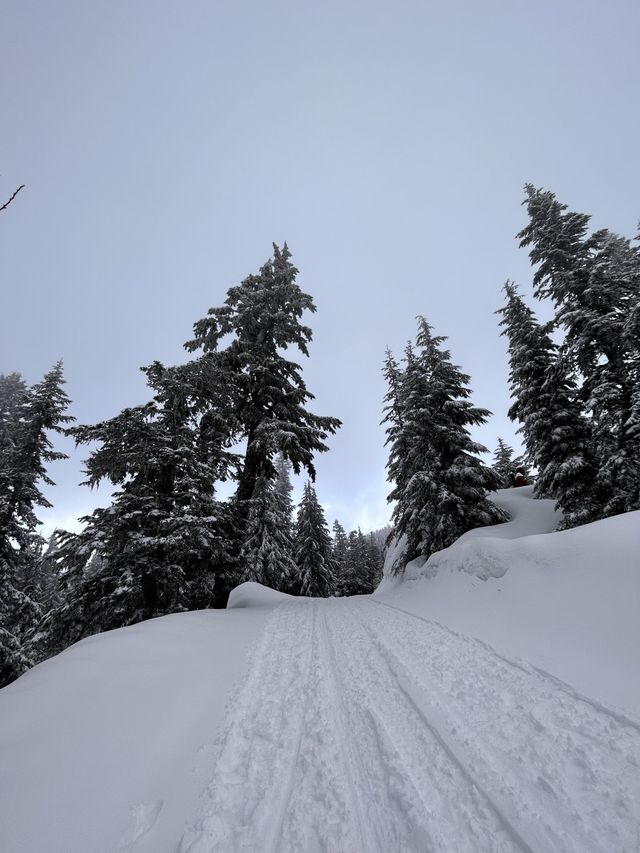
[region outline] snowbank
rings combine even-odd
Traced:
[[[529,487],[498,492],[494,500],[510,512],[513,520],[501,525],[470,531],[448,548],[423,561],[410,563],[403,580],[386,579],[376,593],[383,601],[485,641],[506,655],[519,657],[565,681],[578,690],[640,719],[640,512],[629,513],[564,532],[549,532],[558,525],[551,501],[534,501]]]
[[[269,611],[259,610],[205,611],[168,616],[85,639],[49,661],[42,663],[0,692],[0,850],[10,853],[111,853],[135,843],[135,851],[175,852],[184,830],[185,815],[196,814],[199,796],[210,775],[214,752],[212,747],[233,685],[244,678],[248,649],[261,630]]]
[[[253,582],[244,582],[231,591],[227,605],[227,609],[234,608],[257,607],[274,606],[285,601],[294,601],[297,597],[274,590],[259,583]]]

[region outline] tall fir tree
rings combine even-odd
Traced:
[[[319,597],[327,597],[334,594],[336,587],[336,581],[332,542],[322,506],[311,483],[307,482],[304,487],[302,499],[298,509],[295,540],[295,560],[298,572],[297,593],[304,596]]]
[[[634,411],[637,404],[637,383],[633,365],[640,348],[640,337],[629,321],[640,302],[640,251],[627,240],[604,229],[588,234],[590,216],[570,211],[551,192],[526,185],[526,201],[529,223],[520,233],[520,245],[530,247],[530,260],[535,267],[534,292],[539,299],[550,298],[555,306],[557,325],[566,331],[562,355],[580,372],[579,397],[590,418],[594,452],[597,465],[595,489],[601,495],[603,516],[640,508],[640,446],[635,429]]]
[[[485,465],[478,454],[486,453],[486,448],[471,439],[468,427],[485,423],[490,413],[470,403],[469,377],[450,361],[450,352],[441,347],[446,338],[434,336],[427,321],[421,316],[418,320],[417,351],[409,348],[399,386],[401,425],[396,427],[397,415],[387,412],[386,419],[393,431],[387,434],[390,447],[388,471],[394,487],[388,499],[396,502],[392,516],[394,524],[393,537],[404,537],[406,545],[394,568],[396,573],[403,572],[407,562],[417,557],[426,557],[450,544],[463,533],[472,528],[501,522],[508,518],[504,512],[488,500],[486,493],[498,487],[499,479],[493,470]]]
[[[234,419],[238,426],[238,439],[246,441],[246,451],[235,498],[246,517],[257,480],[261,478],[272,479],[275,473],[273,458],[280,451],[290,461],[296,474],[305,469],[311,478],[315,478],[314,453],[327,451],[325,439],[339,428],[338,418],[317,416],[307,411],[306,404],[313,399],[302,378],[300,366],[284,357],[282,351],[295,346],[306,356],[313,331],[299,321],[305,311],[316,312],[312,297],[303,292],[296,282],[298,271],[290,261],[291,255],[286,243],[282,249],[274,244],[273,257],[266,262],[257,275],[250,275],[239,285],[229,290],[224,306],[210,309],[207,316],[194,325],[194,338],[185,345],[189,351],[201,350],[215,358],[228,374],[235,390]],[[230,336],[231,340],[220,350],[219,345]]]
[[[336,595],[350,595],[351,581],[348,571],[347,561],[348,549],[348,539],[345,529],[339,521],[335,520],[333,526],[333,556],[336,581]]]
[[[60,433],[72,419],[66,412],[70,401],[63,389],[64,382],[62,364],[58,362],[41,382],[29,388],[19,375],[0,376],[0,687],[16,678],[34,662],[29,645],[29,638],[41,617],[44,598],[42,558],[43,541],[37,531],[36,507],[51,507],[41,489],[41,484],[54,485],[46,469],[51,462],[65,458],[65,454],[55,450],[49,433]]]
[[[78,534],[59,532],[55,560],[63,562],[66,600],[45,619],[40,641],[43,650],[52,653],[87,635],[177,611],[207,607],[215,602],[217,586],[235,564],[228,545],[235,535],[234,520],[227,506],[214,500],[214,483],[229,476],[238,462],[229,446],[231,439],[222,425],[224,420],[211,411],[212,389],[218,387],[222,402],[228,389],[213,362],[200,360],[180,367],[168,368],[157,362],[144,369],[154,396],[152,402],[125,410],[108,421],[71,430],[78,444],[97,444],[86,462],[87,485],[94,486],[105,479],[117,487],[111,507],[98,509],[82,520],[86,527]]]
[[[511,395],[514,401],[509,411],[510,419],[519,421],[527,453],[538,472],[535,487],[535,496],[555,498],[563,514],[563,526],[572,527],[601,517],[603,501],[594,486],[596,471],[588,422],[582,415],[577,400],[577,386],[549,333],[549,328],[538,323],[532,310],[526,305],[512,282],[506,282],[505,287],[506,304],[497,312],[502,318],[500,323],[509,342],[510,377]]]

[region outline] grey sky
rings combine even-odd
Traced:
[[[508,418],[506,349],[492,312],[501,304],[500,287],[508,276],[529,288],[529,263],[513,237],[523,223],[522,186],[526,180],[554,190],[570,207],[594,214],[594,224],[632,235],[640,212],[638,153],[640,70],[638,2],[489,2],[173,2],[138,0],[30,2],[5,0],[0,11],[0,197],[3,201],[20,182],[28,186],[0,218],[0,372],[18,371],[34,382],[61,356],[79,422],[96,422],[146,398],[139,366],[154,360],[180,361],[192,323],[270,255],[272,241],[288,241],[301,274],[300,285],[315,297],[314,345],[303,370],[318,413],[340,416],[345,425],[318,464],[318,493],[333,519],[368,528],[386,521],[380,368],[386,344],[398,352],[415,330],[415,315],[422,312],[449,341],[455,361],[471,374],[476,401],[496,414],[479,437],[493,449],[498,435],[514,441]],[[81,453],[55,467],[54,521],[64,522],[94,506],[96,496],[79,486]]]

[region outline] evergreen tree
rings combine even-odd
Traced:
[[[512,281],[505,284],[506,305],[496,313],[502,316],[501,323],[509,342],[511,396],[515,399],[509,411],[510,419],[519,420],[528,456],[538,471],[534,494],[539,497],[554,497],[564,516],[563,526],[572,527],[600,517],[602,501],[594,486],[596,469],[591,450],[591,438],[588,425],[577,403],[577,387],[549,334],[549,328],[539,325],[533,312],[524,302]]]
[[[364,537],[360,529],[356,530],[350,531],[348,535],[347,557],[346,559],[348,586],[344,594],[347,595],[358,595],[363,593],[366,589],[366,578],[367,572],[366,565],[367,561],[366,544]]]
[[[295,542],[295,560],[298,570],[297,592],[301,595],[316,597],[327,597],[334,594],[336,587],[335,569],[332,550],[332,541],[321,504],[311,483],[307,481],[298,511]]]
[[[248,518],[245,541],[241,551],[240,562],[244,569],[241,580],[258,582],[278,591],[287,592],[294,591],[298,572],[292,556],[293,545],[290,533],[290,519],[286,516],[285,499],[291,500],[285,488],[286,481],[281,473],[280,482],[281,492],[265,478],[259,478],[255,487]]]
[[[313,453],[327,450],[324,440],[340,426],[338,418],[317,416],[307,411],[306,403],[314,397],[306,388],[298,364],[285,358],[281,352],[294,345],[306,356],[313,331],[300,323],[303,312],[316,310],[311,296],[302,292],[296,282],[298,271],[290,261],[290,253],[286,243],[281,250],[274,244],[274,256],[264,264],[258,275],[250,275],[239,285],[229,290],[224,306],[210,309],[207,316],[194,325],[194,338],[185,345],[189,351],[201,350],[215,358],[229,376],[234,388],[233,416],[238,428],[238,439],[246,440],[246,451],[236,494],[240,509],[246,515],[258,478],[272,479],[275,475],[273,456],[280,451],[290,461],[297,475],[303,467],[314,479]],[[221,350],[218,345],[230,335],[232,340]]]
[[[373,534],[364,535],[359,527],[356,531],[351,531],[348,537],[347,560],[347,575],[349,582],[348,588],[344,595],[367,595],[373,592],[381,579],[383,562],[381,546],[377,542]]]
[[[348,547],[348,538],[345,530],[338,520],[335,520],[333,526],[333,556],[336,579],[336,595],[350,595],[351,579],[348,573],[347,559]]]
[[[404,408],[405,404],[404,395],[407,373],[415,369],[415,355],[411,342],[405,346],[404,359],[405,369],[403,370],[389,349],[386,350],[383,371],[383,376],[387,384],[387,392],[384,397],[383,416],[382,424],[386,424],[385,431],[386,436],[385,445],[389,447],[389,456],[387,466],[388,480],[395,484],[395,493],[401,493],[406,487],[411,475],[408,463],[409,451],[409,432],[406,427]]]
[[[537,266],[533,281],[537,298],[550,297],[556,309],[556,324],[567,332],[562,354],[577,370],[582,378],[578,396],[591,417],[594,455],[597,464],[596,489],[603,500],[602,513],[608,515],[640,507],[640,446],[635,429],[634,410],[637,403],[637,383],[633,365],[639,349],[640,337],[629,322],[640,301],[640,251],[626,239],[605,230],[588,235],[589,216],[569,211],[552,193],[526,185],[526,200],[529,222],[519,235],[522,246],[529,246],[531,263]]]
[[[283,528],[291,543],[290,554],[292,554],[293,520],[293,502],[292,497],[293,487],[291,481],[291,465],[281,452],[276,456],[275,463],[276,476],[274,488],[275,497],[277,501]]]
[[[395,572],[402,572],[408,561],[420,556],[425,557],[447,546],[469,529],[506,520],[506,514],[487,499],[486,494],[498,486],[499,480],[495,472],[484,464],[477,454],[487,452],[485,447],[471,439],[467,427],[484,423],[490,413],[473,405],[468,399],[471,393],[467,385],[469,377],[450,361],[450,353],[441,346],[446,338],[433,336],[427,321],[420,317],[416,352],[409,348],[399,386],[401,426],[397,426],[389,412],[385,419],[393,430],[389,435],[390,452],[388,470],[394,487],[388,499],[396,502],[393,512],[394,537],[406,537],[405,553],[396,563]]]
[[[493,469],[500,478],[500,488],[508,488],[514,485],[514,477],[518,460],[514,460],[513,456],[514,450],[502,438],[498,437],[498,445],[494,453],[493,465]]]
[[[347,595],[360,595],[366,589],[367,561],[366,543],[360,528],[352,531],[348,534],[348,551],[347,562],[349,573],[350,584]]]
[[[49,615],[43,627],[41,645],[52,653],[87,635],[177,611],[211,606],[215,601],[218,583],[235,563],[228,544],[237,535],[229,508],[214,499],[213,483],[226,478],[236,465],[235,455],[227,448],[231,440],[211,407],[212,389],[218,387],[222,399],[227,392],[214,363],[201,361],[169,369],[157,362],[144,370],[155,397],[150,403],[127,409],[108,421],[71,430],[78,444],[97,444],[86,463],[87,485],[94,486],[106,479],[117,487],[111,507],[98,509],[82,520],[86,526],[79,534],[59,532],[55,558],[64,564],[65,603]]]
[[[382,578],[384,559],[384,550],[374,533],[369,533],[367,540],[367,567],[368,571],[367,582],[367,593],[369,594],[375,591]]]
[[[42,540],[37,531],[36,506],[51,507],[50,503],[43,495],[40,484],[54,485],[47,472],[47,464],[67,456],[53,449],[49,432],[61,432],[71,418],[65,414],[70,400],[63,390],[62,364],[58,363],[39,383],[30,388],[18,374],[0,375],[0,687],[16,678],[33,663],[27,640],[41,616]]]

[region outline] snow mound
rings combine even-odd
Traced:
[[[282,603],[286,601],[294,601],[297,597],[274,590],[257,582],[245,582],[236,587],[231,591],[227,605],[227,609],[252,607],[271,607]]]
[[[510,517],[509,522],[473,529],[464,534],[449,547],[431,556],[427,562],[421,557],[407,564],[403,580],[414,579],[421,576],[432,576],[441,568],[454,565],[459,569],[484,579],[503,576],[508,569],[510,557],[510,549],[504,545],[504,540],[518,539],[527,536],[555,531],[561,519],[561,514],[555,510],[555,500],[534,500],[532,486],[498,490],[490,496],[491,501],[508,513]],[[386,593],[401,581],[392,574],[394,563],[406,547],[406,540],[404,536],[398,541],[393,542],[386,552],[382,583],[376,593]]]
[[[444,568],[452,567],[483,579],[503,577],[520,552],[521,538],[542,534],[547,534],[556,530],[561,519],[561,514],[555,510],[555,501],[545,499],[537,500],[533,498],[533,487],[526,486],[518,488],[501,490],[492,495],[492,501],[510,514],[510,520],[502,524],[473,529],[462,536],[448,548],[434,554],[426,561],[415,561],[407,566],[407,577],[414,577],[422,574],[432,576]]]
[[[493,499],[511,514],[512,520],[501,525],[470,531],[446,549],[431,556],[427,562],[416,560],[409,564],[403,578],[386,578],[374,595],[385,602],[484,641],[512,657],[517,656],[567,682],[581,692],[640,717],[640,680],[629,675],[640,671],[640,511],[628,513],[569,530],[551,533],[559,522],[551,501],[533,500],[530,487],[500,491]]]

